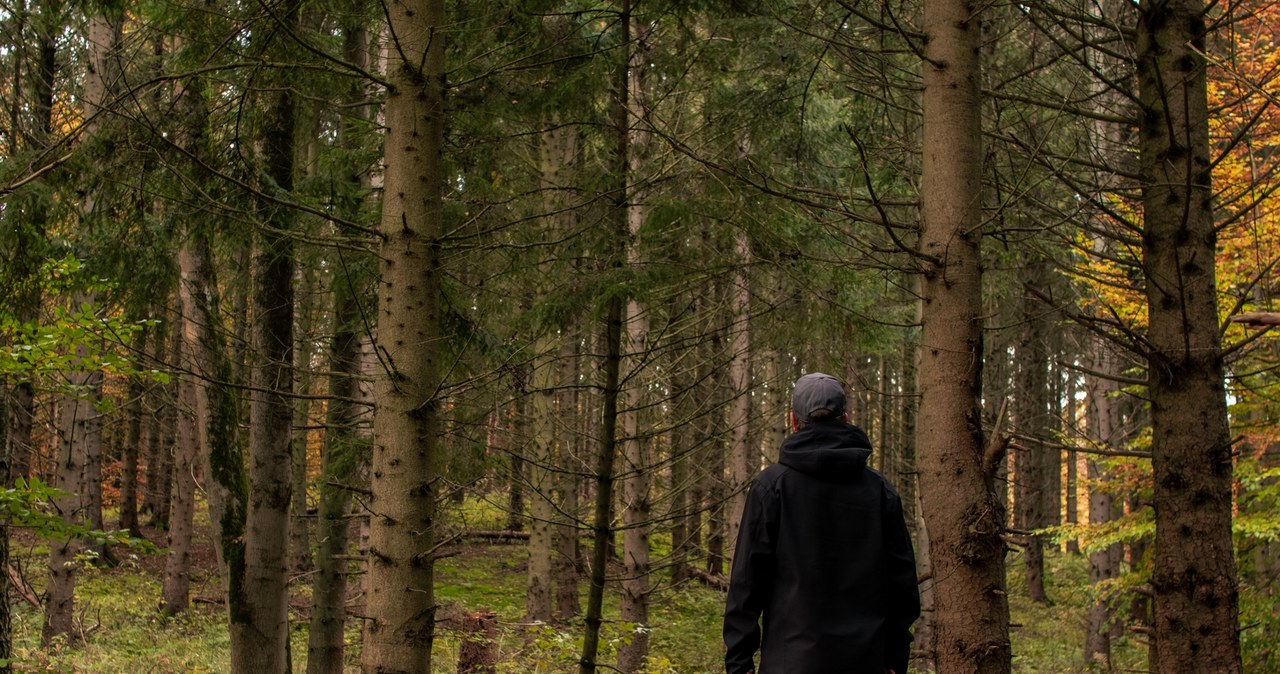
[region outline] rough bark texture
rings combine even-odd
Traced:
[[[978,7],[962,0],[927,0],[924,7],[925,59],[923,66],[923,170],[921,190],[922,318],[918,444],[923,512],[929,534],[934,583],[936,663],[939,671],[951,674],[1000,674],[1011,669],[1003,542],[1004,512],[992,483],[1000,457],[984,444],[980,401],[983,353],[980,254],[982,149],[981,144]]]
[[[174,487],[170,509],[170,523],[166,561],[162,587],[162,610],[169,615],[175,615],[189,608],[191,549],[196,486],[195,472],[196,460],[203,448],[199,444],[196,383],[189,372],[196,372],[193,349],[194,339],[186,332],[193,329],[192,320],[187,318],[194,303],[189,286],[180,278],[177,303],[177,319],[172,322],[172,338],[173,362],[178,366],[177,381],[176,438],[174,449]],[[180,259],[180,271],[190,268]]]
[[[387,5],[390,29],[397,43],[388,51],[384,197],[381,225],[382,234],[377,346],[386,369],[377,381],[371,488],[367,615],[361,665],[366,674],[405,674],[431,671],[435,603],[433,583],[435,532],[434,512],[440,464],[441,397],[440,334],[440,246],[444,231],[442,194],[445,178],[442,161],[445,108],[445,13],[443,0],[401,0]]]
[[[1149,321],[1148,374],[1153,435],[1154,502],[1156,517],[1155,561],[1152,582],[1155,595],[1155,673],[1241,672],[1237,577],[1231,534],[1233,459],[1227,420],[1215,281],[1216,234],[1213,220],[1205,58],[1206,7],[1202,0],[1141,1],[1137,30],[1138,79],[1141,106],[1140,151],[1144,217],[1143,254]]]
[[[289,209],[273,204],[263,204],[266,221],[257,234],[253,270],[253,315],[251,327],[255,357],[251,373],[252,390],[249,405],[248,499],[246,511],[244,545],[244,619],[231,621],[232,655],[231,667],[234,674],[279,674],[290,670],[287,579],[287,560],[292,492],[292,462],[294,311],[294,246],[288,234],[294,217]],[[264,124],[260,131],[265,190],[286,197],[293,190],[296,112],[295,95],[287,86],[267,94]],[[292,30],[298,27],[299,2],[290,0],[283,6],[280,20]]]

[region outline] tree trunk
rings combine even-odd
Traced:
[[[728,426],[730,430],[729,489],[731,499],[727,506],[727,541],[737,541],[742,513],[746,503],[747,489],[759,466],[758,452],[752,443],[751,424],[752,400],[751,396],[750,273],[751,247],[747,233],[739,230],[734,237],[734,251],[736,266],[730,289],[731,315],[729,327],[729,383],[732,400],[728,417]]]
[[[57,448],[54,478],[51,486],[63,492],[53,502],[55,511],[68,526],[87,526],[84,492],[84,470],[86,445],[97,424],[98,413],[94,406],[95,396],[100,389],[102,377],[101,371],[73,371],[66,374],[67,391],[63,393],[58,416],[59,439]],[[74,536],[63,540],[50,540],[49,579],[46,588],[45,616],[42,631],[42,645],[47,647],[56,636],[75,642],[80,639],[74,628],[74,591],[77,571],[81,563],[77,556],[84,550],[83,540]],[[93,297],[80,292],[73,301],[78,312],[93,312]],[[82,362],[89,357],[88,347],[81,344],[76,346],[76,362]]]
[[[1049,449],[1044,439],[1048,431],[1048,352],[1046,343],[1049,327],[1044,319],[1045,309],[1038,300],[1025,293],[1021,300],[1021,333],[1016,352],[1019,366],[1014,416],[1023,444],[1015,456],[1016,505],[1020,527],[1031,532],[1049,525],[1049,496],[1051,492],[1049,469]],[[1048,604],[1044,578],[1044,542],[1041,536],[1028,533],[1024,553],[1024,571],[1028,595],[1033,602]],[[1034,259],[1023,273],[1023,286],[1042,289],[1047,283],[1045,271],[1048,261]]]
[[[560,445],[561,449],[557,456],[558,471],[555,485],[559,496],[559,523],[553,533],[554,552],[552,570],[555,587],[555,618],[567,622],[581,613],[578,583],[579,563],[579,502],[581,453],[579,452],[582,436],[571,423],[561,425]],[[566,330],[568,337],[562,343],[559,381],[561,385],[557,400],[560,419],[582,419],[578,386],[580,331],[575,324]]]
[[[1089,376],[1087,381],[1089,412],[1087,418],[1087,431],[1090,440],[1105,449],[1116,449],[1121,439],[1118,401],[1115,397],[1119,390],[1117,383],[1104,375],[1119,373],[1115,354],[1099,339],[1094,342],[1094,354],[1092,369],[1105,376]],[[1085,660],[1105,671],[1111,671],[1111,609],[1096,591],[1095,598],[1086,615]],[[1105,484],[1107,477],[1103,463],[1097,456],[1090,456],[1086,463],[1086,476],[1089,482],[1089,524],[1102,525],[1114,519],[1113,497]],[[1089,554],[1089,581],[1093,585],[1116,578],[1120,571],[1114,549],[1117,545]]]
[[[435,501],[441,462],[441,370],[439,362],[441,302],[441,240],[445,232],[442,191],[444,187],[445,57],[445,12],[443,0],[398,0],[387,5],[390,29],[399,43],[388,53],[386,113],[385,170],[377,346],[388,369],[377,380],[370,509],[376,514],[370,521],[367,615],[361,665],[367,674],[392,674],[430,671],[434,628]]]
[[[610,517],[615,476],[614,467],[617,451],[620,387],[620,370],[623,358],[623,336],[626,317],[624,297],[614,292],[606,302],[604,333],[601,338],[605,353],[602,364],[601,418],[595,470],[595,506],[592,526],[594,533],[582,655],[579,661],[579,674],[594,674],[597,665],[608,554],[612,536]],[[629,225],[627,214],[630,163],[629,106],[632,29],[631,0],[620,0],[617,43],[622,51],[613,85],[613,99],[611,103],[611,120],[614,132],[612,189],[609,194],[612,231],[612,247],[607,254],[608,273],[617,273],[626,265]]]
[[[527,425],[529,434],[531,453],[526,472],[528,476],[530,513],[526,594],[526,620],[549,623],[553,618],[552,603],[552,520],[556,516],[552,498],[554,474],[552,470],[555,443],[554,418],[555,366],[547,354],[551,349],[551,339],[545,335],[535,340],[530,390],[526,395],[532,397],[531,404],[526,405],[531,412]]]
[[[178,371],[175,375],[177,389],[176,408],[176,434],[174,452],[174,487],[170,512],[170,523],[165,571],[162,586],[162,610],[170,616],[186,611],[189,605],[190,563],[196,481],[194,475],[196,460],[203,448],[199,444],[196,383],[188,373],[195,371],[194,354],[188,346],[194,341],[185,334],[193,322],[190,312],[195,303],[184,280],[180,280],[171,340],[173,359]]]
[[[620,612],[622,621],[634,625],[632,635],[618,649],[618,669],[625,674],[637,672],[648,655],[650,575],[651,489],[652,473],[649,441],[641,436],[641,412],[646,406],[650,376],[645,366],[649,349],[650,323],[646,307],[633,297],[627,300],[623,320],[625,330],[622,367],[627,384],[622,388],[621,435],[625,465],[622,487],[623,545],[623,573]],[[633,22],[631,33],[635,42],[624,45],[627,60],[625,110],[626,114],[625,171],[620,182],[625,187],[626,263],[630,269],[638,269],[645,257],[637,245],[646,214],[644,189],[638,185],[649,152],[651,139],[647,130],[646,65],[649,31],[643,22]]]
[[[321,457],[312,606],[308,643],[307,674],[343,674],[344,664],[348,564],[343,558],[349,547],[349,518],[352,492],[346,486],[367,468],[369,441],[367,425],[362,427],[362,410],[355,402],[361,398],[360,384],[362,339],[367,336],[361,292],[364,278],[371,271],[364,255],[355,263],[345,260],[333,281],[333,330],[330,348],[328,385],[330,398],[326,412],[326,427]],[[348,92],[348,102],[355,106],[353,120],[340,128],[339,145],[354,150],[359,146],[358,135],[373,115],[363,83],[356,83]],[[369,30],[357,22],[342,26],[345,60],[362,68],[369,68]],[[371,184],[368,179],[352,171],[349,185],[359,197],[342,201],[341,212],[352,221],[358,217],[362,199]]]
[[[254,266],[252,334],[255,352],[249,415],[249,498],[246,511],[244,547],[244,614],[231,623],[232,650],[231,667],[234,674],[278,674],[291,670],[288,616],[287,560],[292,492],[293,359],[294,337],[294,245],[289,235],[293,219],[292,211],[277,204],[263,204],[266,221],[257,234]],[[268,103],[260,133],[264,189],[287,196],[293,189],[296,115],[295,95],[289,86],[266,94]],[[291,30],[298,29],[299,0],[289,0],[282,9],[281,20]]]
[[[319,289],[314,270],[300,266],[295,272],[295,282],[302,286],[295,294],[294,322],[293,384],[300,397],[293,401],[295,422],[290,435],[290,448],[292,460],[292,475],[288,552],[286,566],[290,575],[301,576],[313,570],[310,534],[310,519],[308,515],[308,441],[310,434],[311,389],[313,380],[311,363],[315,350],[312,346],[318,340],[314,333],[317,322]]]
[[[993,482],[1004,452],[1001,443],[984,444],[981,402],[983,341],[980,252],[982,217],[982,132],[980,116],[979,9],[964,0],[927,0],[924,7],[925,57],[923,68],[923,139],[924,159],[921,190],[922,319],[918,445],[923,512],[929,533],[936,608],[935,634],[937,670],[951,674],[1001,674],[1011,670],[1003,542],[1004,512]]]
[[[348,516],[352,494],[346,485],[357,474],[362,455],[367,451],[367,440],[358,430],[360,411],[354,402],[358,397],[359,354],[363,315],[359,294],[354,286],[358,279],[340,278],[336,280],[334,302],[334,330],[331,346],[329,385],[330,398],[326,415],[326,435],[321,457],[321,476],[316,537],[315,573],[308,650],[307,674],[342,674],[344,665],[347,577],[346,562],[341,559],[348,547]]]
[[[132,377],[128,383],[126,412],[128,423],[125,441],[121,453],[121,479],[119,513],[119,528],[128,531],[131,536],[141,536],[138,513],[139,471],[140,449],[143,438],[144,414],[144,405],[148,384],[140,377]],[[145,326],[138,334],[135,349],[137,354],[145,354],[151,329]]]
[[[1242,670],[1238,618],[1237,576],[1232,539],[1232,443],[1228,427],[1215,279],[1216,232],[1212,209],[1205,48],[1207,6],[1200,0],[1143,1],[1139,6],[1137,37],[1139,96],[1141,106],[1140,151],[1144,228],[1142,240],[1149,322],[1148,380],[1153,434],[1154,504],[1156,516],[1155,564],[1152,581],[1155,597],[1155,661],[1151,667],[1153,673],[1238,672]]]

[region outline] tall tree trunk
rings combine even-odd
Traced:
[[[552,566],[553,550],[552,521],[555,516],[553,497],[553,470],[555,438],[554,423],[555,364],[546,354],[552,349],[552,339],[545,335],[535,340],[531,379],[531,389],[526,395],[533,399],[526,406],[530,411],[528,422],[530,455],[526,471],[528,477],[530,513],[526,594],[526,620],[549,623],[552,619]]]
[[[293,359],[294,339],[294,244],[289,235],[294,217],[289,209],[274,203],[262,207],[267,219],[257,233],[253,275],[253,345],[256,356],[251,372],[252,391],[249,411],[248,500],[246,512],[244,548],[244,620],[231,622],[233,674],[277,674],[291,670],[288,621],[287,560],[292,492]],[[266,95],[268,103],[260,133],[264,174],[262,181],[265,191],[287,197],[294,187],[296,104],[293,89],[283,86]],[[288,0],[282,8],[281,21],[292,31],[299,27],[299,0]]]
[[[334,331],[330,349],[329,401],[326,413],[326,434],[321,456],[321,476],[316,538],[315,574],[308,648],[307,674],[342,674],[344,666],[347,580],[346,563],[343,558],[348,546],[348,519],[351,492],[347,485],[358,472],[361,456],[367,449],[367,440],[357,428],[360,411],[354,402],[359,396],[358,384],[361,329],[363,316],[359,292],[354,286],[358,279],[337,278],[334,299]]]
[[[594,534],[587,607],[584,617],[585,630],[582,654],[579,660],[579,674],[594,674],[597,665],[608,554],[612,536],[610,517],[615,476],[614,467],[617,451],[620,387],[620,370],[623,358],[623,335],[626,316],[624,299],[620,293],[614,293],[607,299],[602,343],[605,353],[602,363],[601,419],[595,470],[595,505],[592,525]],[[619,33],[617,42],[622,51],[613,85],[610,120],[615,134],[613,149],[613,185],[609,194],[613,244],[607,254],[608,272],[617,273],[626,265],[629,224],[627,216],[629,161],[629,106],[632,29],[631,0],[620,0],[617,28]]]
[[[727,541],[736,541],[750,481],[759,469],[758,451],[752,441],[751,426],[752,399],[751,394],[750,272],[751,252],[750,239],[745,231],[736,231],[734,237],[734,253],[736,265],[730,288],[731,316],[729,326],[729,383],[732,400],[728,417],[728,425],[730,430],[729,487],[731,499],[727,506]]]
[[[376,515],[370,523],[367,615],[362,667],[367,674],[390,674],[431,671],[434,618],[435,504],[441,459],[441,369],[439,364],[441,299],[441,240],[445,231],[443,218],[445,90],[445,10],[443,0],[397,0],[387,5],[390,29],[397,43],[388,51],[384,198],[381,227],[378,345],[386,369],[377,384],[370,508]]]
[[[312,606],[308,644],[307,674],[342,674],[344,668],[347,584],[347,563],[343,558],[349,546],[350,482],[367,466],[368,428],[359,428],[362,413],[356,402],[360,397],[361,340],[366,336],[361,288],[368,270],[363,256],[357,264],[345,260],[335,275],[328,380],[330,398],[326,412],[326,428],[321,458]],[[352,119],[340,128],[339,145],[352,151],[359,147],[359,136],[373,115],[363,83],[354,83],[347,93],[348,102],[354,106]],[[354,21],[342,27],[345,60],[364,69],[369,68],[369,29]],[[352,172],[348,180],[357,197],[343,201],[341,210],[348,219],[356,219],[370,182],[364,173]]]
[[[1044,439],[1048,430],[1048,355],[1046,343],[1049,327],[1044,319],[1045,309],[1034,297],[1024,294],[1021,303],[1021,334],[1016,351],[1019,367],[1016,389],[1015,419],[1023,444],[1020,451],[1015,454],[1017,495],[1016,503],[1020,526],[1028,532],[1024,554],[1024,571],[1028,595],[1033,602],[1048,604],[1044,576],[1044,542],[1042,536],[1029,533],[1049,525],[1048,517],[1050,488],[1048,447]],[[1024,286],[1042,289],[1047,283],[1045,270],[1048,261],[1034,260],[1024,272]]]
[[[128,383],[126,408],[127,420],[127,431],[121,453],[121,478],[119,512],[119,528],[127,531],[134,537],[141,536],[138,513],[139,471],[140,450],[143,439],[144,413],[144,401],[148,387],[148,383],[140,377],[132,377]],[[144,327],[138,334],[134,348],[136,353],[145,355],[152,328]]]
[[[233,384],[237,376],[227,350],[212,245],[211,227],[197,226],[198,220],[192,217],[183,233],[178,254],[180,292],[183,298],[182,331],[183,349],[191,358],[197,445],[201,450],[197,460],[205,478],[204,489],[227,609],[228,626],[233,635],[247,620],[245,577],[245,522],[248,492],[240,430],[240,398]],[[178,83],[173,94],[177,122],[174,131],[175,142],[187,154],[202,161],[207,157],[208,86],[201,78],[185,78]],[[187,170],[193,183],[202,176],[203,168],[195,161]],[[175,40],[175,50],[198,47],[200,40]],[[164,333],[157,332],[156,343]]]
[[[982,219],[982,128],[980,116],[979,9],[964,0],[926,0],[924,7],[923,122],[924,165],[921,186],[922,323],[918,439],[921,491],[933,565],[937,668],[950,674],[999,674],[1011,671],[1003,540],[1004,512],[993,482],[1004,452],[1001,443],[984,444],[981,402],[983,352],[980,250]]]
[[[1228,427],[1215,279],[1216,229],[1213,220],[1205,52],[1207,6],[1202,0],[1145,0],[1140,3],[1137,36],[1139,96],[1141,105],[1140,154],[1144,227],[1142,242],[1149,321],[1148,379],[1153,433],[1154,505],[1156,516],[1155,564],[1152,580],[1155,598],[1155,673],[1238,672],[1242,670],[1238,618],[1237,576],[1232,539],[1232,444]]]
[[[636,626],[630,638],[618,648],[618,669],[625,674],[637,672],[648,655],[650,575],[651,487],[652,473],[649,441],[641,436],[641,413],[646,406],[649,375],[645,364],[648,359],[650,326],[647,308],[633,297],[627,300],[624,316],[624,345],[622,366],[627,384],[622,387],[621,435],[625,465],[622,487],[623,505],[623,573],[620,612],[622,621]],[[620,184],[625,186],[626,264],[631,269],[639,269],[644,257],[639,247],[639,235],[646,216],[645,190],[639,183],[650,148],[646,91],[646,78],[649,28],[641,22],[633,22],[631,29],[634,44],[624,44],[627,59],[625,109],[626,113],[625,168]]]
[[[194,304],[189,285],[181,278],[176,304],[176,317],[172,324],[172,361],[176,366],[176,434],[174,450],[174,488],[172,495],[168,541],[168,550],[162,587],[162,610],[169,615],[175,615],[184,611],[189,607],[191,552],[196,485],[194,472],[197,458],[204,449],[199,444],[196,383],[189,373],[197,371],[192,348],[194,341],[187,333],[195,319],[190,315]]]
[[[1105,376],[1118,374],[1116,355],[1099,339],[1094,342],[1093,370],[1103,376],[1089,376],[1087,381],[1089,410],[1087,418],[1087,437],[1103,449],[1115,449],[1121,438],[1119,424],[1119,402],[1115,397],[1119,390],[1117,383]],[[1110,608],[1099,592],[1095,592],[1095,598],[1086,613],[1085,661],[1106,671],[1111,671],[1111,631],[1112,617]],[[1107,477],[1102,461],[1097,456],[1089,456],[1086,465],[1086,476],[1089,482],[1088,517],[1090,525],[1102,525],[1114,519],[1113,497],[1105,484]],[[1101,582],[1116,578],[1120,572],[1114,550],[1119,544],[1089,554],[1089,581],[1095,587]]]

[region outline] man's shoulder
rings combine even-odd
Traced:
[[[778,483],[791,469],[780,463],[774,463],[761,470],[756,476],[753,481],[756,487],[773,489]]]
[[[876,484],[889,495],[893,498],[900,499],[899,493],[893,483],[883,474],[878,471],[868,467],[866,471],[870,480]]]

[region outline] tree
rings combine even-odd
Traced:
[[[1223,357],[1215,281],[1217,230],[1213,212],[1206,72],[1207,6],[1198,0],[1170,0],[1140,3],[1137,27],[1137,68],[1141,109],[1140,160],[1143,218],[1142,247],[1149,327],[1148,383],[1151,399],[1156,537],[1152,584],[1155,594],[1155,672],[1241,672],[1237,578],[1231,534],[1232,506],[1232,442],[1227,420]]]
[[[377,348],[383,370],[377,380],[371,483],[367,619],[361,665],[367,674],[430,671],[434,626],[435,503],[441,464],[441,304],[440,251],[445,228],[442,195],[446,178],[442,160],[445,118],[445,12],[443,0],[399,0],[386,6],[393,43],[387,61],[385,172],[381,226]]]
[[[982,219],[980,83],[980,11],[964,0],[926,0],[924,7],[923,122],[924,163],[920,191],[921,228],[919,250],[922,273],[922,323],[917,446],[924,517],[928,527],[934,581],[936,658],[939,672],[1010,672],[1011,652],[1008,630],[1008,607],[1004,589],[1004,513],[992,483],[1004,449],[999,438],[985,444],[980,400],[982,379],[982,320],[980,253]]]

